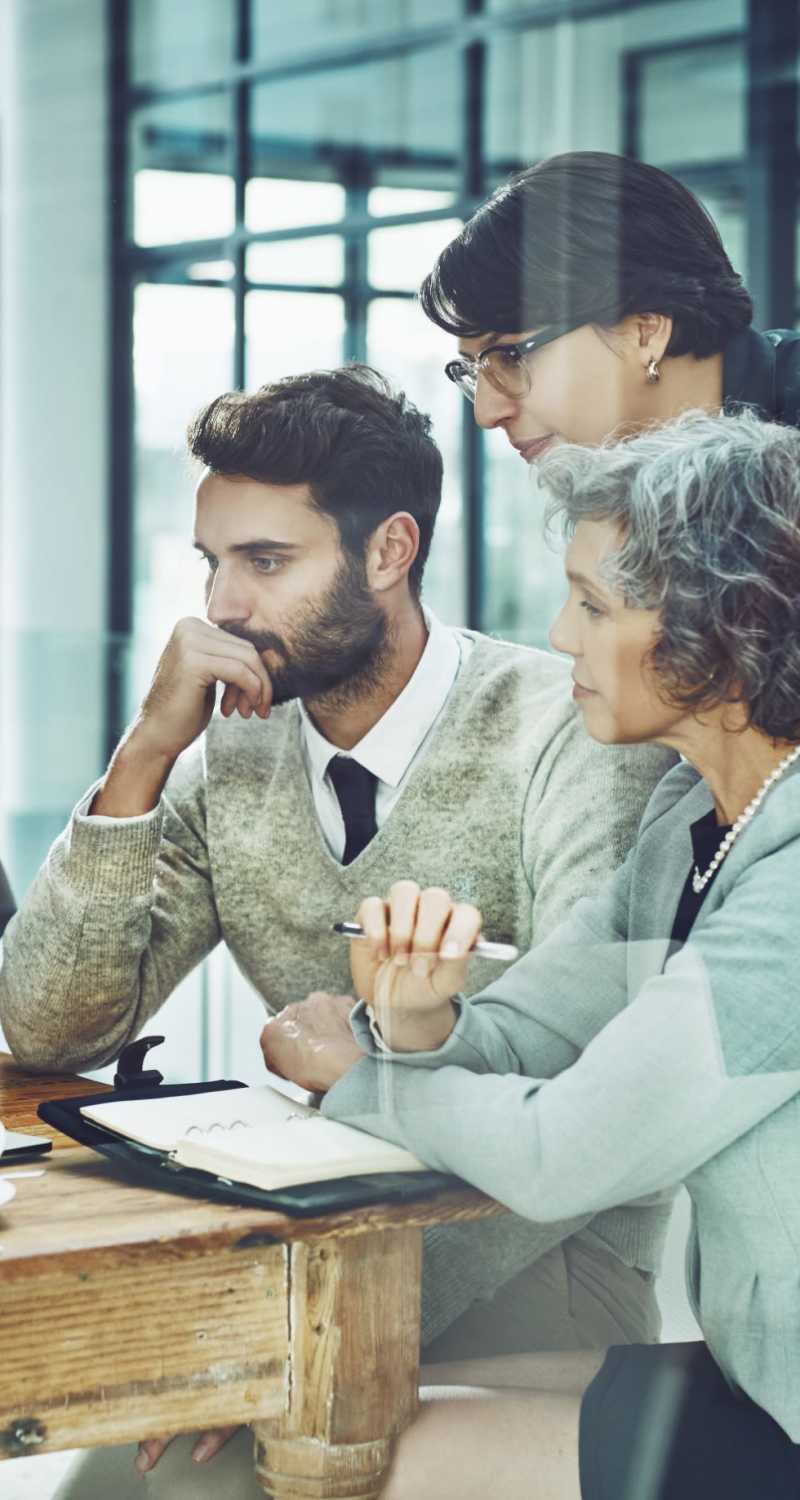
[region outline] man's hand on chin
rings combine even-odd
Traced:
[[[261,1033],[260,1042],[265,1064],[271,1071],[312,1092],[324,1093],[364,1055],[350,1030],[349,1017],[355,1003],[351,996],[314,992],[303,1001],[288,1005],[280,1014],[267,1022]]]

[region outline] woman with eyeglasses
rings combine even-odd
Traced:
[[[752,404],[765,418],[795,425],[800,421],[800,334],[785,330],[760,334],[751,329],[752,301],[729,260],[712,219],[691,192],[666,172],[631,159],[597,152],[575,152],[544,160],[497,190],[441,254],[420,290],[421,307],[433,322],[458,338],[458,352],[445,371],[474,405],[476,421],[486,429],[500,428],[528,465],[558,443],[597,444],[612,435],[624,438],[645,425],[668,420],[693,407],[712,410],[741,403]]]
[[[362,998],[350,1021],[367,1056],[343,1073],[322,1101],[324,1114],[408,1147],[431,1166],[451,1171],[535,1221],[594,1211],[684,1182],[693,1206],[686,1281],[703,1340],[679,1344],[614,1346],[607,1354],[522,1355],[424,1371],[421,1415],[401,1437],[381,1500],[792,1500],[800,1494],[800,622],[800,433],[745,412],[732,416],[694,413],[613,446],[564,446],[542,463],[552,509],[567,538],[568,599],[551,632],[554,646],[574,658],[575,697],[590,735],[602,744],[658,742],[685,756],[656,787],[636,843],[619,872],[576,906],[558,930],[468,1003],[459,995],[482,920],[478,909],[404,881],[365,900],[357,916],[368,941],[352,944],[354,993]]]

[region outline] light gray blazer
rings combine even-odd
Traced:
[[[650,799],[637,843],[622,868],[591,898],[583,899],[555,932],[486,990],[461,1005],[457,1026],[442,1048],[430,1054],[377,1054],[360,1006],[353,1025],[369,1056],[346,1074],[322,1103],[325,1114],[406,1145],[433,1166],[451,1170],[533,1220],[548,1221],[600,1210],[685,1182],[692,1199],[693,1219],[687,1263],[690,1297],[709,1346],[728,1378],[773,1415],[795,1443],[800,1440],[800,771],[794,767],[775,785],[721,867],[684,948],[669,944],[674,915],[693,857],[689,827],[713,806],[708,788],[691,767],[683,763],[667,774]]]

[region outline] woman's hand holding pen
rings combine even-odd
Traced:
[[[472,905],[454,902],[447,890],[436,887],[422,891],[412,880],[394,883],[386,900],[372,896],[363,901],[356,917],[366,936],[351,943],[351,965],[356,995],[370,1004],[384,1040],[394,1051],[431,1051],[444,1043],[457,1020],[452,998],[464,987],[471,950],[481,931],[481,912]]]

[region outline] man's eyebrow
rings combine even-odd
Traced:
[[[256,538],[249,541],[231,545],[227,550],[232,553],[249,555],[266,551],[284,553],[292,553],[300,550],[298,545],[270,538]],[[192,545],[198,550],[204,553],[209,552],[202,542],[195,540]]]

